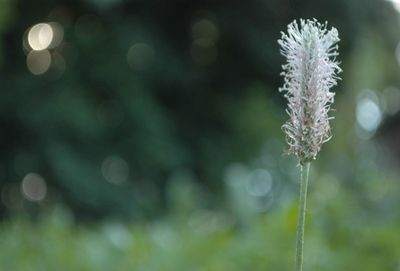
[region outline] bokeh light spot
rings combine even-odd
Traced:
[[[104,233],[108,240],[117,248],[123,250],[127,248],[129,244],[132,240],[132,235],[130,234],[128,229],[122,224],[114,222],[109,222],[104,225],[103,230]]]
[[[247,183],[246,188],[249,194],[253,196],[259,197],[267,195],[271,190],[272,186],[272,176],[267,169],[257,169],[250,173],[249,181]]]
[[[217,27],[211,20],[207,19],[200,19],[193,24],[192,29],[192,42],[190,50],[191,55],[195,63],[199,65],[207,65],[213,63],[216,59],[218,55],[218,51],[216,46],[219,36],[219,32]]]
[[[24,177],[22,181],[21,188],[23,194],[25,198],[31,201],[40,201],[44,199],[46,195],[47,191],[47,188],[46,183],[42,176],[38,174],[34,173],[29,173]]]
[[[364,97],[358,101],[356,109],[356,115],[357,121],[361,128],[369,132],[371,132],[375,131],[381,122],[382,118],[382,114],[378,104],[373,100],[367,97]]]
[[[399,12],[400,12],[400,0],[388,0],[386,1],[392,2],[394,8]]]
[[[149,68],[152,64],[154,60],[155,54],[153,48],[149,45],[145,43],[137,43],[135,44],[129,48],[127,55],[127,61],[131,68],[138,71],[143,71]]]
[[[64,36],[64,32],[63,28],[59,23],[55,22],[50,22],[49,24],[52,30],[53,35],[52,38],[50,45],[49,43],[49,48],[54,48],[60,45],[62,41]]]
[[[104,160],[101,167],[101,171],[104,178],[111,183],[116,184],[120,184],[128,180],[129,174],[129,166],[127,162],[125,160],[118,156],[109,156],[104,159]]]
[[[201,19],[194,23],[192,27],[192,38],[194,42],[198,45],[202,47],[214,47],[219,37],[219,32],[217,27],[211,20],[207,19]]]
[[[40,23],[35,25],[29,30],[28,37],[28,42],[30,47],[34,50],[38,51],[43,50],[49,47],[53,39],[54,34],[52,28],[49,24],[45,23]]]
[[[27,66],[30,72],[35,75],[39,75],[44,73],[49,69],[51,62],[51,56],[48,50],[44,50],[42,51],[32,51],[28,54],[27,59]]]

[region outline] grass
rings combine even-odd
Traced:
[[[104,270],[173,271],[181,270],[206,271],[220,271],[267,270],[280,271],[292,269],[294,260],[296,221],[296,201],[288,206],[256,218],[251,223],[243,224],[233,217],[221,212],[198,210],[188,217],[177,219],[173,217],[151,222],[126,224],[115,221],[107,221],[91,224],[75,224],[70,214],[64,208],[56,208],[34,222],[23,217],[18,217],[2,223],[0,227],[0,270],[36,271],[49,270],[65,270],[100,271]],[[397,270],[400,264],[400,237],[398,233],[399,223],[355,223],[347,216],[350,212],[343,210],[340,203],[328,206],[333,220],[313,220],[311,215],[306,232],[306,239],[304,269],[309,271],[352,270],[356,271]],[[341,216],[344,220],[334,220]]]

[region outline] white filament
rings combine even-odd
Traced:
[[[300,27],[296,20],[288,25],[287,34],[282,32],[282,37],[278,42],[281,47],[281,54],[286,57],[287,61],[283,67],[284,84],[278,91],[283,92],[288,101],[288,107],[287,112],[290,118],[282,127],[286,134],[289,147],[288,153],[296,155],[298,157],[301,164],[315,159],[323,143],[328,141],[331,137],[329,120],[332,119],[327,115],[334,100],[334,93],[329,91],[331,87],[336,85],[339,78],[337,75],[341,70],[336,59],[338,47],[337,42],[339,41],[338,32],[335,28],[327,29],[327,23],[321,24],[315,20],[304,20],[300,19]]]

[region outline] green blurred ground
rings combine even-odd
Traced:
[[[296,219],[294,209],[290,207],[257,219],[250,225],[238,228],[234,227],[231,218],[215,212],[205,211],[198,211],[187,220],[160,219],[151,223],[126,225],[111,221],[99,224],[80,226],[72,225],[69,215],[59,210],[42,218],[39,223],[32,223],[24,219],[16,219],[1,225],[1,251],[0,257],[2,270],[38,271],[43,270],[97,270],[172,270],[229,270],[233,271],[252,270],[291,270],[293,266],[293,255]],[[354,209],[350,212],[338,203],[331,203],[326,207],[324,216],[329,216],[329,226],[323,225],[328,222],[317,217],[318,212],[309,218],[306,231],[305,270],[361,270],[365,271],[388,270],[398,270],[400,249],[398,245],[400,241],[398,232],[399,224],[383,224],[364,220],[353,213],[361,210]]]

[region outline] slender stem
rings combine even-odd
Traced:
[[[305,163],[307,164],[301,166],[301,176],[300,195],[298,220],[297,231],[296,251],[295,262],[295,271],[302,271],[303,261],[304,232],[305,225],[306,205],[307,193],[309,174],[310,166],[310,162]]]

